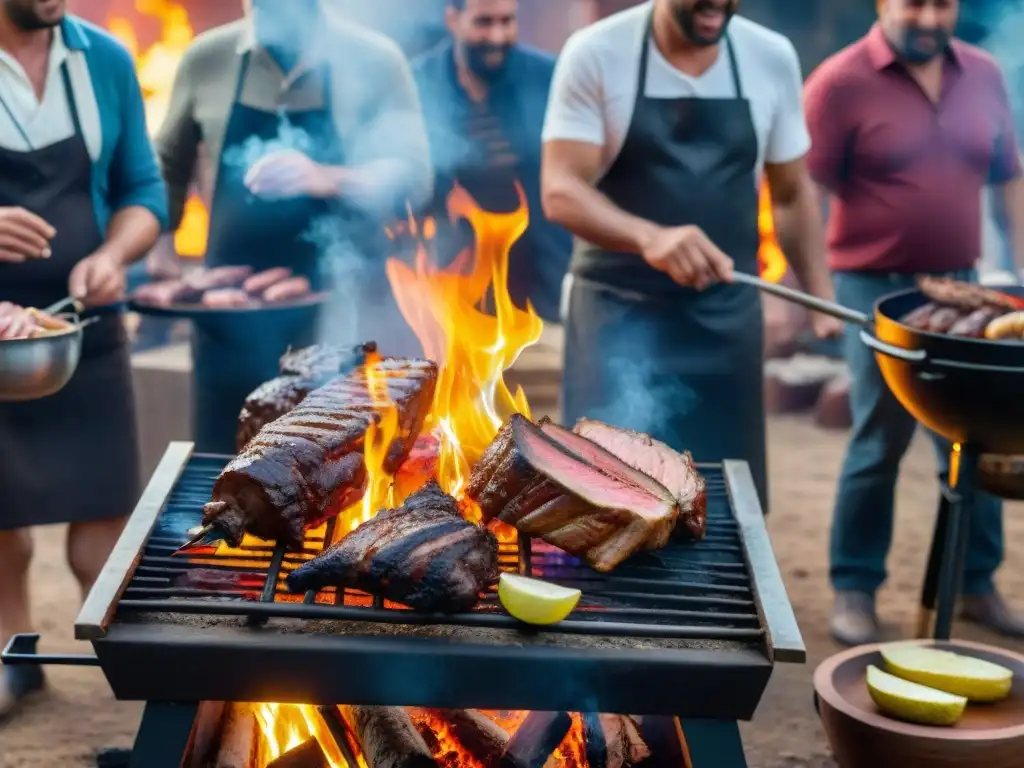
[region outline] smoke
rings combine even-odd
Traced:
[[[605,391],[614,394],[612,399],[607,400],[597,408],[589,410],[588,416],[613,425],[646,433],[671,443],[677,443],[679,436],[671,434],[670,425],[674,419],[698,405],[698,398],[695,392],[677,379],[657,370],[651,357],[639,355],[614,355],[609,358],[609,375],[605,382]]]
[[[980,42],[980,46],[992,54],[1001,67],[1007,82],[1011,104],[1016,123],[1018,135],[1024,134],[1024,0],[1003,0],[999,2],[987,3],[971,15],[973,22],[983,28],[987,33]]]

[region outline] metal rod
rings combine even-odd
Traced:
[[[348,729],[336,706],[332,705],[328,706],[322,705],[317,708],[345,761],[349,768],[359,768],[358,760],[352,751],[348,741]]]
[[[945,560],[945,547],[949,522],[951,504],[956,503],[956,492],[948,487],[949,476],[943,479],[938,510],[927,563],[918,618],[916,635],[918,639],[926,639],[932,635],[942,562]]]
[[[317,604],[307,606],[300,603],[248,603],[201,601],[122,600],[121,608],[128,611],[147,612],[170,612],[195,615],[256,616],[264,618],[286,618],[320,620],[376,621],[381,623],[414,625],[457,625],[503,629],[517,629],[524,625],[508,616],[497,614],[457,614],[451,615],[421,614],[410,611],[386,610],[367,615],[368,609],[334,607]],[[693,639],[720,639],[753,640],[763,638],[763,629],[744,629],[728,627],[690,626],[594,621],[570,619],[544,629],[548,632],[585,635]]]
[[[734,282],[754,287],[762,291],[813,310],[865,328],[871,328],[871,319],[868,315],[843,306],[837,303],[822,299],[802,291],[797,290],[744,273],[736,272],[733,276]]]
[[[950,640],[956,602],[962,588],[975,494],[979,454],[976,448],[965,444],[954,446],[951,456],[950,478],[952,487],[956,490],[956,500],[951,504],[950,533],[946,540],[946,551],[941,574],[934,639]]]
[[[325,550],[333,544],[333,537],[337,518],[335,517],[329,520],[326,527],[324,537],[322,541],[321,551]],[[310,589],[304,594],[303,603],[309,605],[315,603],[316,597],[319,590],[315,589]],[[352,768],[358,768],[356,765]]]
[[[276,595],[278,581],[287,548],[284,543],[278,542],[276,546],[269,566],[266,579],[260,597],[260,602],[266,604],[274,602]],[[257,614],[250,614],[248,618],[248,625],[253,626],[260,625],[266,622],[267,617]]]

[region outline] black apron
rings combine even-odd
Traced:
[[[763,390],[763,323],[759,293],[752,287],[719,284],[701,292],[677,285],[669,276],[648,266],[639,255],[608,252],[580,242],[574,255],[567,297],[563,418],[568,425],[585,416],[648,433],[679,450],[690,450],[701,463],[734,459],[748,461],[764,508],[767,500]],[[735,98],[649,98],[645,95],[651,34],[650,20],[642,42],[636,99],[631,123],[619,155],[597,188],[622,209],[663,226],[697,225],[733,260],[738,271],[757,274],[758,235],[758,196],[755,183],[758,143],[748,101],[744,98],[733,46],[727,34],[724,40],[735,90]]]
[[[247,164],[224,161],[233,155],[245,156],[245,147],[279,138],[283,119],[296,131],[309,136],[309,156],[318,163],[342,166],[345,156],[332,118],[330,76],[326,66],[320,70],[324,79],[324,107],[305,111],[267,112],[242,105],[241,97],[251,55],[243,54],[232,110],[227,122],[211,210],[211,227],[205,266],[248,265],[258,271],[283,265],[310,279],[315,291],[323,288],[325,281],[319,258],[328,227],[336,227],[342,214],[332,201],[305,197],[269,200],[256,197],[244,185]],[[264,382],[279,375],[279,357],[289,348],[310,345],[317,340],[319,313],[315,307],[261,312],[219,313],[211,318],[194,320],[192,337],[193,375],[193,437],[198,452],[235,454],[235,438],[239,413],[247,395]]]
[[[84,330],[82,354],[78,368],[67,385],[58,393],[35,401],[0,404],[0,530],[46,524],[94,521],[130,515],[139,494],[140,474],[129,352],[121,314],[108,314]],[[60,67],[64,90],[75,131],[72,137],[47,147],[20,152],[0,148],[0,206],[20,206],[42,217],[57,229],[50,258],[0,265],[0,299],[27,306],[44,307],[67,296],[72,268],[100,247],[104,240],[96,219],[91,190],[92,162],[84,140],[66,64]],[[2,105],[31,148],[31,141],[5,104]]]

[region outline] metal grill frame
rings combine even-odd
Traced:
[[[729,719],[751,718],[776,662],[804,663],[806,653],[771,547],[749,469],[744,462],[725,462],[721,468],[742,547],[760,626],[754,638],[740,635],[729,647],[659,647],[656,639],[634,647],[590,648],[566,641],[566,630],[609,636],[659,637],[657,630],[629,623],[603,634],[601,621],[578,621],[587,627],[550,628],[541,632],[507,629],[508,642],[472,642],[467,631],[442,639],[415,636],[355,634],[351,621],[395,621],[389,616],[406,611],[285,603],[135,600],[125,596],[157,521],[192,454],[192,443],[171,443],[76,622],[76,638],[90,640],[117,698],[160,701],[233,700],[328,704],[337,703],[504,709],[562,709]],[[148,622],[140,612],[163,613],[169,602],[184,612],[247,616],[249,625],[202,627],[181,623]],[[339,633],[281,631],[273,625],[252,626],[271,617],[338,618],[337,611],[352,611],[338,622]],[[488,613],[456,617],[452,623],[498,625],[504,633],[507,617]],[[407,616],[418,623],[437,623],[436,617]]]

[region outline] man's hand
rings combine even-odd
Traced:
[[[845,326],[844,322],[832,316],[818,313],[812,311],[809,318],[812,330],[817,338],[824,339],[838,338],[843,334]]]
[[[100,250],[85,258],[73,268],[69,282],[69,290],[71,297],[80,301],[87,306],[98,306],[112,303],[124,298],[126,283],[123,262],[114,255]]]
[[[27,259],[47,258],[51,255],[50,242],[56,233],[52,226],[38,216],[20,207],[0,207],[0,262],[15,263],[23,262]]]
[[[658,270],[667,273],[678,284],[702,290],[717,281],[731,282],[734,265],[732,259],[726,255],[695,225],[659,229],[644,243],[641,254],[647,263]]]
[[[338,181],[332,170],[315,162],[298,150],[285,150],[264,156],[251,167],[245,177],[244,183],[250,192],[261,197],[272,198],[283,198],[303,196],[318,198],[334,197],[338,191]]]

